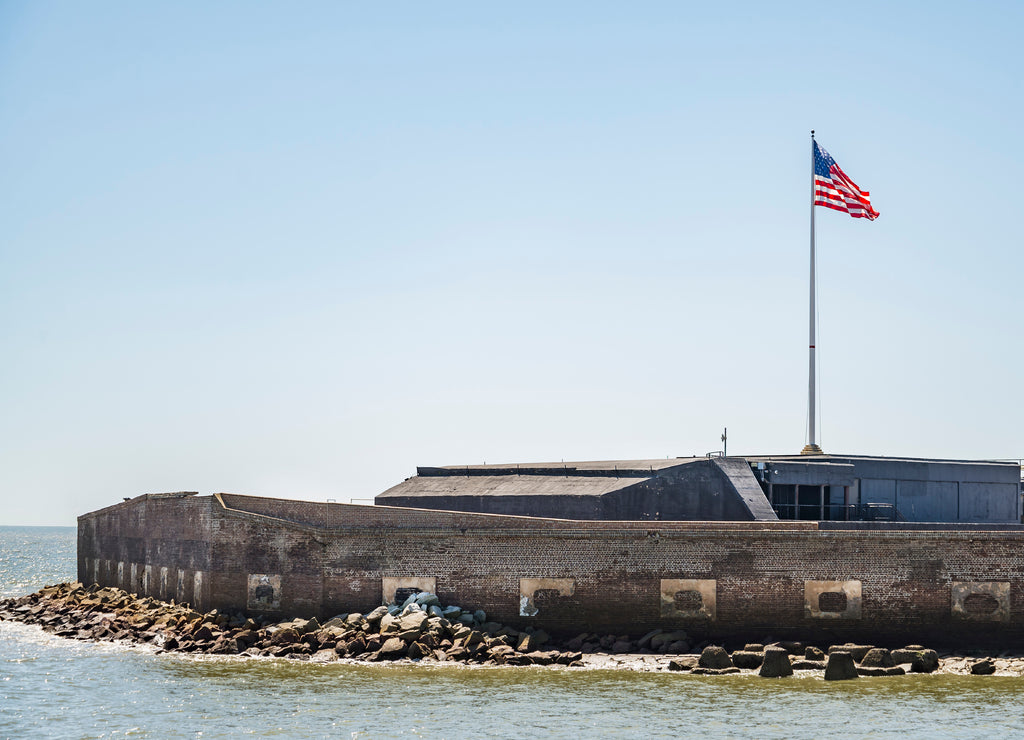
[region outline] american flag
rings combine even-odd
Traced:
[[[814,146],[814,206],[823,206],[848,213],[852,217],[873,220],[880,214],[872,208],[869,198],[869,192],[860,189],[842,170],[828,152],[815,141]]]

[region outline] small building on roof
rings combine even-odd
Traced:
[[[761,521],[783,519],[817,520],[994,523],[1020,523],[1022,514],[1020,466],[1014,462],[949,460],[836,455],[705,457],[663,459],[430,467],[417,467],[417,475],[379,494],[375,500],[376,505],[581,520],[638,521]]]

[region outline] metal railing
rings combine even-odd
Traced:
[[[820,520],[839,521],[907,521],[894,505],[877,503],[867,503],[854,505],[808,504],[773,504],[773,508],[780,519],[787,520],[801,520],[816,521]]]

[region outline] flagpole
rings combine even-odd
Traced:
[[[808,443],[800,453],[804,455],[823,454],[821,449],[816,442],[816,391],[815,387],[816,367],[816,347],[815,302],[816,298],[815,281],[815,208],[814,203],[815,185],[814,181],[815,161],[815,152],[814,129],[811,133],[811,197],[810,220],[810,289],[809,312],[809,371],[808,394],[808,426],[809,438]]]

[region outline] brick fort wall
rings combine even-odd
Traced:
[[[386,585],[432,583],[442,602],[486,610],[490,618],[522,628],[531,625],[564,635],[588,631],[637,636],[653,628],[680,628],[708,638],[855,639],[877,644],[915,642],[1024,644],[1024,532],[1020,528],[843,530],[807,522],[631,522],[577,521],[293,501],[222,494],[217,496],[145,496],[79,517],[79,579],[194,604],[195,608],[241,609],[279,618],[368,611],[381,603]]]

